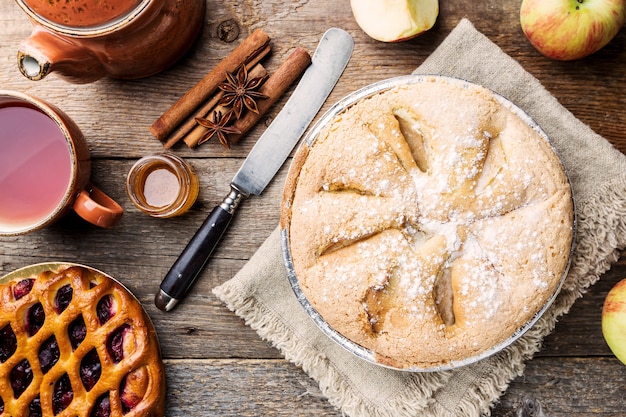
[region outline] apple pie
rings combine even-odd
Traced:
[[[528,323],[555,297],[567,269],[573,241],[574,213],[570,184],[560,161],[546,137],[501,98],[483,87],[447,77],[427,76],[416,82],[404,82],[363,98],[328,119],[311,142],[300,147],[290,168],[283,198],[281,225],[287,236],[288,253],[299,288],[308,303],[334,331],[373,353],[377,363],[401,369],[438,369],[465,364],[504,343]]]

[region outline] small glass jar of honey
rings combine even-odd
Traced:
[[[199,191],[199,186],[197,177],[191,166],[179,157],[169,152],[142,157],[131,168],[127,177],[127,194],[134,205],[143,212],[155,217],[165,218],[179,215],[185,213],[196,201]]]

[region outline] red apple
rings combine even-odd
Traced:
[[[622,0],[523,0],[520,11],[520,21],[523,32],[534,47],[545,56],[557,60],[573,60],[585,57],[599,50],[612,40],[623,26],[626,16],[626,2]]]
[[[603,306],[602,315],[602,329],[603,335],[610,349],[621,362],[626,364],[626,279],[623,279],[614,286],[608,293]]]
[[[437,18],[439,10],[438,0],[351,0],[351,8],[356,21],[364,32],[374,39],[385,42],[396,42],[410,39],[430,29],[434,24]]]

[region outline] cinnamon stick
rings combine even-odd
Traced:
[[[224,94],[220,90],[195,112],[188,117],[166,140],[163,145],[165,149],[169,149],[179,141],[189,134],[197,125],[195,118],[200,117],[206,117],[217,104]]]
[[[227,71],[232,72],[242,64],[257,58],[261,54],[266,54],[270,51],[268,47],[270,40],[269,36],[261,29],[257,29],[211,71],[206,75],[155,121],[150,128],[151,133],[159,140],[163,140],[183,121],[215,92],[219,84],[225,80]]]
[[[198,117],[212,119],[212,115],[214,111],[220,111],[224,114],[227,110],[225,107],[217,105],[223,94],[219,94],[215,96],[220,98],[216,99],[213,98],[207,102],[207,105],[203,106],[203,111],[197,113],[193,120],[193,127],[183,136],[185,143],[194,143],[196,146],[202,138],[207,130],[205,127],[198,125],[195,121],[195,117]],[[267,73],[266,69],[260,64],[258,64],[250,70],[248,74],[249,79],[260,77],[265,77]]]
[[[302,47],[298,47],[290,55],[258,90],[269,98],[260,100],[257,102],[258,113],[249,111],[240,119],[234,122],[232,126],[240,130],[241,134],[228,136],[231,143],[235,143],[239,141],[243,135],[251,129],[271,107],[287,90],[290,86],[305,70],[311,64],[311,58],[309,53]],[[184,138],[184,142],[191,148],[195,147],[202,136],[197,137],[190,134]]]
[[[167,138],[163,146],[168,149],[189,134],[197,125],[195,119],[198,117],[204,118],[211,114],[213,109],[217,104],[223,95],[223,91],[217,91],[214,95],[209,98],[200,108],[185,119]],[[262,57],[260,53],[245,65],[250,74],[250,78],[267,75],[267,71],[258,63]],[[269,54],[269,44],[267,47]]]

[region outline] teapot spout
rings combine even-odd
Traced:
[[[21,73],[30,80],[37,81],[42,79],[53,72],[73,83],[86,83],[98,80],[105,75],[105,69],[92,51],[83,45],[72,39],[50,32],[44,28],[36,25],[31,34],[19,47],[17,55],[18,67]]]

